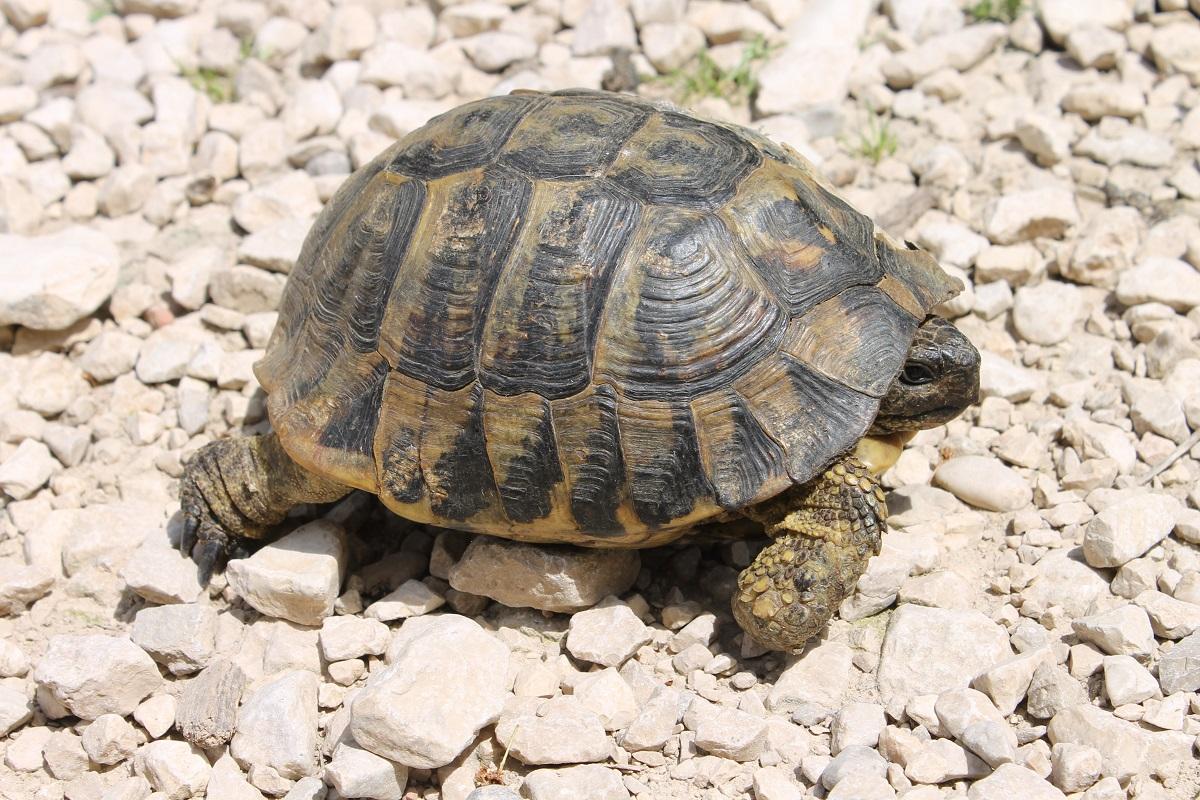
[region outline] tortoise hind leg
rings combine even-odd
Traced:
[[[179,549],[192,553],[204,581],[231,556],[241,551],[245,539],[262,539],[270,527],[282,521],[291,507],[303,503],[330,503],[349,493],[350,487],[329,481],[304,469],[288,456],[274,433],[261,436],[217,440],[205,445],[186,463],[181,485],[181,507],[184,517],[184,529]]]
[[[733,614],[743,629],[763,645],[779,650],[796,651],[823,628],[845,598],[852,592],[871,555],[878,553],[887,522],[883,493],[865,464],[854,456],[847,456],[829,468],[822,476],[747,510],[746,515],[762,523],[774,540],[739,577],[738,589],[733,599]]]

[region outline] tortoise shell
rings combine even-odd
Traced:
[[[401,140],[350,177],[318,217],[284,291],[278,324],[256,374],[268,394],[269,418],[290,456],[307,469],[378,495],[396,513],[419,522],[519,539],[643,547],[667,540],[698,521],[755,503],[810,479],[864,436],[902,364],[919,321],[959,288],[926,253],[898,245],[823,185],[803,159],[746,130],[701,120],[624,95],[565,90],[494,97],[458,107]]]

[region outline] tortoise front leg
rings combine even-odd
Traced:
[[[741,575],[732,605],[734,615],[742,628],[762,645],[778,650],[797,651],[824,627],[861,576],[871,555],[878,554],[886,524],[885,497],[865,464],[853,455],[844,457],[817,478],[747,510],[746,515],[762,523],[773,541]]]
[[[281,522],[292,507],[301,503],[330,503],[349,493],[350,487],[332,482],[305,470],[288,456],[274,433],[260,436],[218,440],[205,445],[187,462],[181,484],[181,509],[184,516],[184,528],[179,547],[184,553],[191,552],[206,583],[214,570],[223,566],[227,559],[244,551],[244,539],[262,539],[270,527]]]

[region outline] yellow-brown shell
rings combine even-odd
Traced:
[[[898,245],[826,188],[802,159],[745,130],[698,120],[624,95],[573,91],[552,94],[522,93],[469,103],[432,120],[350,177],[317,220],[284,292],[279,322],[257,375],[269,394],[270,419],[291,457],[310,470],[378,495],[395,512],[416,521],[516,538],[629,546],[658,542],[690,524],[773,496],[791,484],[807,481],[863,436],[901,365],[920,319],[959,288],[926,253]]]

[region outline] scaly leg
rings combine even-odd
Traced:
[[[230,557],[240,554],[245,539],[262,539],[270,527],[282,521],[291,507],[303,503],[331,503],[349,493],[350,487],[329,481],[302,468],[286,454],[275,433],[259,436],[218,440],[205,445],[186,464],[181,486],[181,509],[184,516],[184,529],[179,548],[184,552],[192,552],[204,582]]]
[[[742,628],[762,645],[779,650],[796,651],[821,630],[852,590],[871,556],[878,553],[887,522],[883,492],[864,463],[852,454],[838,461],[817,478],[747,510],[746,515],[762,523],[773,541],[741,575],[732,605],[734,615]]]

